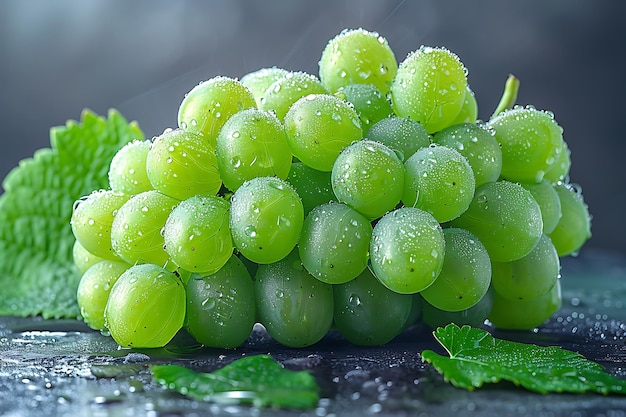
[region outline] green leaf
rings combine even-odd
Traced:
[[[486,383],[495,383],[501,380],[507,380],[537,393],[560,392],[582,393],[590,391],[604,394],[613,393],[626,394],[626,381],[615,377],[605,372],[601,365],[586,359],[580,354],[554,346],[545,347],[503,340],[494,338],[486,331],[468,326],[459,327],[453,323],[438,329],[434,332],[435,337],[448,353],[449,357],[442,356],[430,350],[422,352],[422,359],[432,364],[443,375],[445,379],[458,387],[471,390]]]
[[[46,318],[77,317],[79,312],[76,300],[76,291],[80,276],[73,266],[72,251],[74,240],[70,225],[73,204],[78,199],[94,190],[108,187],[108,171],[111,159],[122,146],[134,139],[142,140],[144,136],[136,123],[128,123],[123,116],[114,110],[109,110],[108,119],[99,116],[88,110],[83,110],[80,122],[68,121],[65,126],[51,128],[51,147],[36,151],[32,158],[23,160],[6,177],[3,182],[5,192],[0,197],[0,289],[0,315],[14,315],[18,316],[41,315]]]
[[[155,379],[163,385],[193,399],[201,401],[211,401],[221,403],[234,403],[251,404],[257,407],[264,407],[305,409],[315,407],[319,399],[319,387],[311,374],[306,371],[291,371],[286,369],[268,355],[255,355],[239,359],[211,373],[200,373],[181,366],[171,365],[156,365],[151,367]]]

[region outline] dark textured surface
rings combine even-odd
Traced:
[[[492,385],[470,392],[451,387],[429,365],[423,364],[418,353],[425,349],[440,350],[428,330],[419,326],[410,329],[387,346],[366,348],[350,345],[333,332],[317,345],[303,349],[288,349],[276,344],[261,330],[255,331],[245,345],[235,350],[201,349],[182,335],[164,349],[137,351],[119,350],[113,340],[88,329],[81,323],[73,321],[45,321],[35,318],[5,318],[0,319],[0,416],[228,416],[233,415],[254,416],[265,415],[288,416],[358,416],[369,415],[392,416],[569,416],[576,417],[599,416],[614,417],[626,415],[626,396],[554,394],[542,395],[531,393],[507,383]],[[493,331],[496,337],[545,345],[557,345],[576,351],[602,364],[612,374],[626,379],[626,347],[624,343],[626,332],[626,260],[605,253],[589,251],[576,258],[564,259],[562,276],[564,304],[560,312],[534,332],[515,332]],[[288,368],[310,370],[322,388],[322,397],[316,409],[306,411],[272,410],[197,402],[165,390],[151,380],[147,365],[157,363],[177,363],[202,371],[211,371],[242,356],[267,352]]]

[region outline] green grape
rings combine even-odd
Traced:
[[[398,71],[391,88],[391,97],[394,110],[397,115],[403,117],[409,117],[420,122],[429,133],[434,133],[454,123],[464,105],[467,86],[466,70],[458,57],[447,49],[423,46],[419,49],[409,54],[399,66]]]
[[[322,53],[319,63],[319,74],[323,84],[332,92],[336,92],[342,87],[352,84],[374,84],[382,94],[386,94],[390,88],[397,71],[397,63],[393,52],[388,44],[387,40],[375,32],[370,32],[363,29],[345,30],[328,42]]]
[[[543,225],[540,208],[530,193],[519,184],[506,181],[487,183],[478,188],[468,209],[459,217],[451,222],[450,226],[466,229],[478,237],[488,251],[490,258],[493,262],[509,262],[526,256],[536,245],[542,234]]]
[[[417,207],[430,213],[441,223],[454,219],[463,213],[471,203],[475,188],[475,180],[473,171],[467,159],[454,149],[443,146],[433,144],[428,147],[417,150],[405,163],[405,177],[402,201],[405,206]]]
[[[548,234],[552,241],[556,249],[559,256],[576,255],[585,242],[591,237],[591,217],[586,204],[579,189],[572,185],[566,184],[557,184],[554,187],[558,195],[561,207],[562,214],[554,230]]]
[[[468,85],[465,93],[463,105],[459,113],[456,118],[450,125],[465,123],[475,124],[477,122],[478,114],[477,101],[473,92]]]
[[[126,203],[129,196],[109,190],[99,190],[93,192],[88,196],[77,201],[74,206],[70,222],[73,233],[76,239],[85,250],[94,255],[100,258],[115,260],[118,259],[112,247],[111,242],[112,224],[114,221],[114,217],[122,205]]]
[[[235,348],[244,343],[250,334],[255,321],[256,310],[255,305],[254,284],[248,271],[242,262],[237,256],[233,255],[219,272],[209,275],[193,274],[185,286],[186,294],[186,321],[185,328],[196,341],[208,347],[217,348]]]
[[[237,80],[222,76],[218,76],[200,83],[186,94],[178,110],[178,126],[184,130],[202,135],[208,144],[215,148],[216,139],[221,128],[230,116],[244,109],[256,107],[256,102],[252,92]]]
[[[237,249],[246,257],[255,262],[265,264],[275,262],[287,256],[298,242],[302,228],[304,217],[304,211],[301,200],[293,187],[287,181],[274,177],[258,177],[245,182],[231,197],[230,226],[234,243]]]
[[[466,158],[473,170],[477,187],[488,182],[493,182],[497,181],[500,175],[502,164],[502,153],[499,144],[493,135],[493,133],[479,125],[467,123],[453,125],[442,130],[433,136],[433,142],[455,149]]]
[[[337,158],[332,169],[331,180],[332,188],[339,202],[345,203],[369,219],[376,219],[395,208],[400,201],[404,190],[404,166],[395,153],[388,147],[378,142],[365,139],[351,144],[342,151]]]
[[[183,200],[197,194],[214,195],[219,191],[222,183],[215,154],[215,149],[200,135],[180,129],[168,129],[161,135],[155,138],[147,157],[146,164],[147,174],[153,187],[164,194],[179,200]]]
[[[457,228],[448,228],[443,230],[445,241],[445,252],[442,270],[433,284],[421,292],[422,297],[430,304],[439,309],[447,311],[459,311],[466,310],[480,301],[486,293],[490,285],[492,273],[492,269],[489,256],[484,246],[473,234],[466,230]]]
[[[176,334],[182,328],[185,317],[185,290],[182,282],[175,274],[159,266],[151,264],[143,264],[130,267],[119,277],[111,289],[105,309],[105,324],[114,340],[122,347],[137,348],[156,348],[165,346]]]
[[[305,216],[315,207],[337,199],[332,189],[331,180],[331,172],[318,171],[300,162],[293,162],[290,171],[288,175],[287,180],[296,190],[302,201]]]
[[[77,289],[77,302],[80,309],[80,313],[84,321],[92,328],[98,330],[105,330],[105,324],[104,313],[109,294],[113,285],[117,280],[131,265],[121,261],[104,260],[90,267],[82,276]]]
[[[556,226],[561,216],[561,206],[558,194],[550,182],[548,182],[545,178],[539,183],[520,183],[520,185],[529,191],[539,206],[541,211],[543,223],[543,234],[550,234]]]
[[[495,327],[500,329],[523,330],[530,330],[535,328],[543,323],[559,310],[562,304],[560,280],[557,280],[553,287],[545,294],[531,300],[511,300],[503,297],[494,291],[493,298],[493,305],[489,316],[489,320]]]
[[[214,274],[224,266],[233,253],[233,246],[229,222],[229,212],[230,204],[225,200],[216,196],[195,196],[181,202],[171,211],[163,228],[162,234],[165,245],[165,250],[174,263],[187,271],[209,275]]]
[[[286,76],[289,72],[287,69],[275,67],[264,68],[248,73],[241,77],[240,82],[251,91],[255,99],[257,105],[260,109],[260,99],[268,88],[276,81]]]
[[[563,139],[561,150],[557,158],[555,163],[545,172],[544,178],[552,183],[556,183],[560,181],[567,181],[571,165],[571,153],[566,143]]]
[[[96,256],[89,252],[76,240],[74,243],[72,250],[72,256],[73,262],[76,267],[78,271],[81,275],[85,273],[90,267],[106,259]]]
[[[442,228],[435,218],[429,213],[419,209],[410,207],[403,207],[386,214],[376,224],[373,230],[370,246],[370,257],[372,270],[381,283],[391,290],[403,294],[410,294],[419,292],[430,286],[435,280],[442,269],[445,251],[445,242]]]
[[[467,309],[459,311],[447,311],[441,310],[424,301],[422,305],[422,320],[424,324],[432,329],[440,327],[445,327],[447,324],[454,323],[460,326],[465,325],[469,325],[475,327],[479,327],[483,325],[488,317],[491,311],[493,303],[494,292],[491,286],[484,296],[474,305]]]
[[[531,107],[517,107],[507,110],[492,118],[488,124],[501,146],[502,156],[502,165],[501,176],[505,179],[512,181],[527,182],[540,182],[549,168],[556,163],[562,150],[563,139],[562,134],[563,130],[555,120],[552,113],[535,109]]]
[[[311,276],[303,266],[296,250],[277,263],[259,265],[254,284],[257,303],[257,317],[274,340],[285,346],[296,348],[309,346],[321,340],[329,332],[333,319],[333,289],[331,285],[322,282]]]
[[[560,266],[559,257],[553,244],[546,235],[542,236],[533,250],[523,258],[509,262],[493,262],[492,267],[493,271],[492,280],[493,289],[502,297],[511,300],[523,300],[528,301],[544,295],[553,287],[559,276]]]
[[[303,225],[301,238],[298,246],[303,265],[312,275],[321,281],[331,284],[340,284],[350,281],[360,274],[367,266],[369,245],[372,229],[370,222],[362,215],[355,210],[344,204],[338,203],[327,203],[314,208],[307,216]]]
[[[232,116],[223,126],[218,136],[216,149],[217,159],[217,165],[224,185],[233,192],[245,181],[260,176],[276,176],[282,179],[286,179],[291,167],[292,158],[284,128],[274,114],[256,109],[246,109]]]
[[[331,171],[335,160],[341,151],[348,145],[355,141],[362,139],[361,125],[358,114],[348,103],[336,97],[325,94],[317,94],[303,97],[294,103],[287,113],[284,122],[290,149],[294,156],[307,165],[321,171]]]
[[[419,122],[406,117],[390,117],[381,120],[373,125],[367,132],[367,138],[374,141],[379,142],[394,150],[402,161],[403,163],[419,149],[430,145],[430,136]]]
[[[147,156],[151,146],[150,141],[142,141],[136,140],[127,144],[118,151],[111,160],[110,168],[108,173],[109,183],[112,190],[119,193],[130,195],[136,194],[153,189],[151,184],[147,175],[146,166]]]
[[[269,86],[263,95],[258,99],[259,105],[259,109],[267,111],[273,111],[281,122],[284,120],[285,116],[290,108],[297,100],[310,94],[327,94],[328,92],[316,76],[303,72],[289,72],[283,77],[279,79]]]
[[[413,295],[399,294],[388,289],[379,282],[372,274],[369,269],[365,269],[361,274],[354,279],[346,283],[333,286],[334,302],[334,323],[336,328],[346,340],[357,345],[370,346],[386,344],[402,332],[413,307]]]
[[[165,224],[170,213],[179,201],[153,190],[132,196],[117,212],[111,228],[111,243],[115,252],[125,261],[130,264],[141,263],[153,263],[159,265],[164,265],[170,257],[164,250],[164,241],[161,231]]]
[[[392,115],[393,113],[390,103],[377,87],[371,84],[351,84],[342,88],[334,95],[352,104],[360,119],[364,137],[370,127],[377,122]]]

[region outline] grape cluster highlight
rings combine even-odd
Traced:
[[[334,328],[354,345],[383,345],[414,324],[437,327],[449,323],[492,326],[508,329],[533,329],[560,308],[560,257],[575,255],[590,237],[590,215],[579,188],[569,183],[570,152],[552,112],[508,102],[487,121],[478,120],[478,105],[467,80],[468,72],[457,55],[445,48],[421,46],[398,64],[388,42],[377,33],[357,28],[339,33],[320,54],[319,75],[273,67],[250,72],[239,79],[221,76],[199,83],[181,100],[177,126],[148,141],[133,141],[117,152],[110,165],[108,190],[97,190],[75,203],[71,224],[75,237],[74,260],[83,275],[77,295],[82,317],[90,327],[109,333],[121,347],[141,348],[162,347],[183,329],[205,347],[234,348],[245,342],[257,322],[280,344],[295,348],[313,345]]]

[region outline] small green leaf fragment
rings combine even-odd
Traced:
[[[315,407],[319,399],[319,387],[312,375],[306,371],[292,371],[284,368],[269,355],[255,355],[239,359],[211,373],[205,373],[197,372],[181,366],[173,365],[155,365],[150,367],[155,379],[161,384],[186,396],[199,401],[210,401],[218,403],[229,403],[250,404],[257,407],[290,408],[295,409],[307,409]]]
[[[422,359],[431,364],[443,375],[445,380],[450,382],[457,387],[469,390],[480,387],[485,383],[495,383],[501,380],[509,381],[537,393],[560,392],[581,393],[586,392],[626,394],[626,381],[605,372],[602,366],[595,362],[588,360],[578,353],[554,346],[545,347],[497,339],[486,331],[468,326],[460,327],[454,324],[450,324],[443,328],[438,328],[434,333],[435,337],[448,353],[449,357],[440,355],[430,350],[422,351]]]

